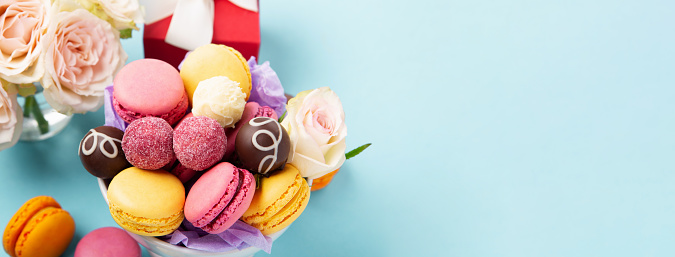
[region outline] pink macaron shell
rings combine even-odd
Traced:
[[[177,158],[181,164],[188,168],[199,171],[204,170],[212,166],[222,159],[226,147],[227,141],[224,130],[215,119],[203,116],[196,116],[183,119],[173,132],[173,148]]]
[[[141,249],[137,242],[126,232],[120,228],[112,227],[104,227],[92,231],[83,237],[76,246],[74,257],[141,257],[142,255]]]
[[[220,163],[210,169],[201,176],[190,189],[186,198],[184,209],[185,218],[196,227],[203,227],[213,220],[227,205],[234,196],[236,192],[239,182],[239,177],[236,169],[231,163]]]
[[[173,129],[165,120],[155,117],[145,117],[131,122],[126,130],[122,139],[122,148],[129,163],[138,168],[152,170],[157,170],[170,163],[174,159],[173,144]]]
[[[183,97],[186,93],[182,80],[178,71],[172,66],[164,61],[153,59],[141,59],[132,62],[124,66],[117,74],[114,79],[114,90],[113,94],[115,98],[126,110],[142,114],[155,116],[164,114],[169,112],[178,106]]]
[[[271,107],[265,106],[261,106],[255,102],[247,102],[244,111],[240,120],[236,124],[234,128],[226,128],[227,142],[228,142],[224,156],[224,159],[231,159],[233,154],[235,150],[235,142],[236,136],[241,127],[252,119],[256,117],[270,117],[274,119],[278,119],[275,111]]]
[[[153,115],[140,112],[132,111],[127,109],[119,103],[113,95],[113,107],[115,111],[122,119],[128,123],[130,123],[135,120],[145,117],[158,117],[166,120],[169,124],[174,125],[183,118],[187,111],[189,104],[187,94],[184,94],[177,106],[173,109],[166,113],[158,115]]]
[[[230,204],[209,224],[200,229],[212,234],[218,234],[223,232],[232,226],[244,213],[250,206],[256,187],[255,179],[251,173],[244,169],[236,168],[238,170],[240,179],[239,188],[234,197],[230,202]]]

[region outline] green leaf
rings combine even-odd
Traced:
[[[286,110],[278,120],[279,123],[281,123],[285,117],[287,113]]]
[[[132,29],[130,28],[128,29],[126,29],[120,30],[120,38],[123,39],[127,39],[132,37]]]
[[[356,156],[366,149],[371,145],[371,143],[367,143],[352,150],[345,154],[346,158],[347,159],[348,159],[352,158]]]
[[[254,177],[256,182],[256,189],[259,189],[262,183],[262,177],[261,175],[256,173],[255,175],[254,173]]]

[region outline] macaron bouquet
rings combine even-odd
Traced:
[[[270,67],[268,61],[259,66],[254,57],[247,61],[235,49],[222,45],[208,44],[188,53],[178,70],[162,60],[143,59],[132,62],[123,67],[114,79],[114,84],[106,89],[105,108],[105,125],[91,129],[80,142],[78,154],[85,169],[100,180],[113,219],[125,230],[139,236],[154,237],[174,245],[209,252],[236,251],[252,247],[270,252],[272,241],[300,216],[309,202],[311,187],[313,180],[322,181],[320,186],[324,187],[345,161],[365,149],[369,144],[345,154],[347,132],[342,105],[336,94],[326,87],[305,91],[291,98],[286,95],[276,74]]]

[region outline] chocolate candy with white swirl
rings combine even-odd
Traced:
[[[78,150],[78,154],[85,169],[94,176],[105,179],[112,178],[121,171],[132,166],[126,159],[121,146],[121,142],[124,132],[114,127],[108,126],[101,126],[90,130],[81,141]]]
[[[290,151],[290,139],[285,129],[274,119],[267,117],[257,117],[252,119],[241,127],[236,137],[235,150],[243,167],[253,172],[259,173],[268,176],[274,171],[278,170],[284,167]]]

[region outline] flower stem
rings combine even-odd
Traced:
[[[29,117],[31,113],[38,124],[38,129],[39,127],[40,134],[46,134],[49,130],[49,125],[44,116],[36,100],[34,94],[29,96],[25,97],[24,116]]]

